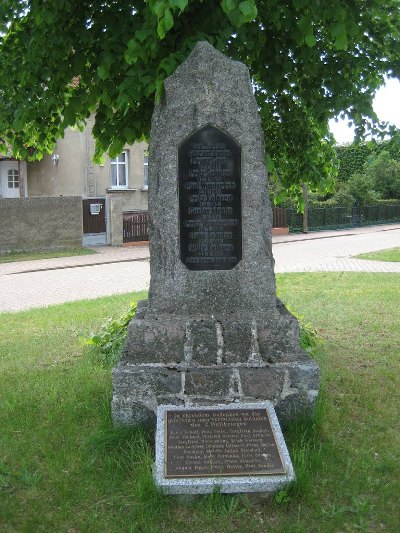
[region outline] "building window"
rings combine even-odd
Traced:
[[[128,153],[129,152],[125,151],[115,158],[111,160],[111,188],[128,188]]]
[[[144,189],[148,189],[148,153],[147,149],[144,153],[144,170],[143,168],[144,174]]]
[[[8,188],[12,189],[16,189],[19,188],[19,174],[18,170],[14,169],[9,169],[8,172],[7,176],[8,180]]]

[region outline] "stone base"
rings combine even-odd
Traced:
[[[299,346],[299,327],[297,321],[278,300],[276,316],[269,318],[264,316],[238,317],[223,317],[187,319],[181,316],[147,317],[145,303],[140,306],[136,317],[130,322],[128,338],[123,357],[113,371],[112,417],[115,425],[155,424],[157,405],[167,404],[188,406],[239,403],[251,403],[269,400],[274,406],[281,423],[301,414],[313,411],[319,388],[319,367]]]

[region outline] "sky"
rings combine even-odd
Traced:
[[[377,91],[373,105],[374,109],[380,120],[390,122],[400,128],[400,82],[396,79],[391,79],[386,81],[386,84]],[[338,144],[349,143],[353,141],[354,137],[354,129],[347,126],[347,120],[339,120],[337,124],[333,118],[329,123],[331,132],[333,133]]]

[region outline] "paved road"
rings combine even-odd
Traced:
[[[126,248],[96,247],[98,253],[94,255],[0,264],[0,311],[15,311],[54,304],[146,289],[149,284],[148,246],[135,246]],[[395,272],[400,274],[400,263],[392,263],[352,259],[351,256],[365,252],[400,246],[400,224],[330,232],[323,232],[273,237],[273,252],[276,263],[275,272],[340,271]]]
[[[276,261],[275,272],[338,271],[392,272],[400,273],[400,263],[390,263],[386,262],[355,259],[352,256],[367,252],[396,247],[400,247],[400,225],[389,225],[375,226],[346,230],[314,233],[276,237],[273,238],[273,253]]]

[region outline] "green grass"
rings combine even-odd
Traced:
[[[153,437],[134,429],[113,430],[110,418],[111,382],[110,370],[90,357],[80,339],[99,329],[108,316],[118,317],[128,309],[132,294],[17,313],[0,314],[0,532],[20,532],[144,532],[245,532],[320,532],[373,531],[397,532],[400,528],[400,509],[398,504],[400,455],[400,355],[398,290],[399,276],[391,274],[336,273],[278,275],[279,296],[314,326],[326,341],[317,356],[322,375],[322,392],[316,419],[292,424],[284,430],[297,475],[297,483],[275,497],[214,495],[189,499],[161,496],[153,486],[151,475]]]
[[[97,253],[96,251],[88,248],[74,248],[70,249],[50,250],[46,251],[26,252],[13,252],[2,254],[0,254],[0,264],[3,263],[26,261],[64,257],[87,255],[91,255]]]
[[[366,253],[355,256],[357,258],[370,260],[374,260],[392,262],[400,262],[400,246],[395,248],[387,249],[374,252]]]

